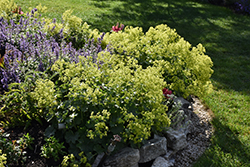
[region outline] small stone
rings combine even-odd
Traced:
[[[164,158],[162,157],[158,157],[158,159],[157,157],[151,167],[169,167],[173,166],[173,163],[168,161]]]

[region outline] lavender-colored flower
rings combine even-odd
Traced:
[[[5,55],[4,62],[5,68],[0,68],[0,80],[6,90],[8,89],[8,84],[15,82],[22,82],[25,78],[26,72],[39,71],[44,72],[51,68],[52,64],[59,59],[64,59],[73,63],[79,62],[79,56],[91,56],[95,59],[100,51],[102,51],[101,44],[104,34],[101,35],[96,44],[93,39],[86,39],[85,42],[86,45],[82,48],[78,50],[73,47],[72,43],[67,43],[64,41],[63,30],[62,28],[58,37],[49,37],[43,30],[44,23],[39,22],[35,19],[29,19],[33,16],[28,16],[28,18],[22,18],[17,25],[12,19],[9,23],[4,19],[0,19],[0,45],[5,47]],[[40,30],[36,31],[26,31],[29,29],[34,29],[33,26]],[[61,41],[59,43],[55,41]]]

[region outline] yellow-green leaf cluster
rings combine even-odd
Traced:
[[[74,15],[72,15],[73,10],[67,10],[63,13],[62,18],[62,22],[58,21],[54,22],[52,19],[46,18],[44,20],[46,23],[44,27],[46,32],[53,36],[56,35],[62,30],[65,38],[75,38],[75,40],[83,43],[85,39],[90,39],[94,38],[95,42],[97,42],[97,38],[99,37],[101,33],[96,29],[90,29],[90,26],[80,18]]]
[[[10,20],[13,16],[14,15],[18,15],[11,12],[14,11],[17,7],[17,6],[14,2],[13,0],[9,1],[10,0],[1,0],[0,3],[0,18],[3,17],[5,19]]]
[[[147,68],[149,66],[156,66],[161,68],[166,82],[168,83],[167,87],[173,90],[181,96],[186,97],[191,94],[201,96],[205,93],[211,90],[211,86],[210,78],[213,72],[211,68],[213,64],[210,58],[205,53],[205,49],[200,43],[196,47],[192,47],[190,43],[186,41],[180,36],[172,29],[167,26],[162,24],[155,27],[156,28],[150,27],[148,31],[144,34],[141,28],[126,27],[123,32],[119,32],[107,33],[104,38],[105,44],[111,44],[114,53],[119,53],[122,61],[124,61],[126,57],[134,57],[143,68]]]
[[[0,167],[4,167],[7,162],[6,159],[7,161],[6,154],[2,154],[2,150],[0,148]]]
[[[34,91],[35,92],[31,92],[30,95],[37,103],[37,107],[41,108],[42,109],[44,108],[53,106],[57,104],[56,97],[55,88],[54,88],[55,86],[53,82],[47,79],[46,80],[40,79],[39,78],[36,82],[36,87]]]
[[[95,60],[91,58],[80,57],[79,64],[73,64],[59,59],[52,67],[52,71],[58,74],[58,82],[53,84],[53,81],[47,80],[38,80],[32,97],[34,97],[40,107],[45,106],[51,106],[52,111],[54,107],[54,115],[63,122],[67,122],[69,128],[78,123],[78,128],[82,128],[86,129],[86,137],[91,140],[101,139],[107,140],[110,135],[118,134],[122,137],[124,142],[139,143],[150,137],[152,130],[156,130],[160,131],[165,127],[170,126],[170,120],[166,114],[167,107],[162,103],[164,99],[162,91],[166,84],[161,74],[161,69],[158,67],[150,67],[143,69],[134,58],[127,58],[126,62],[120,61],[119,55],[112,55],[108,52],[100,52]],[[56,99],[54,90],[62,88],[57,83],[60,83],[68,88],[68,92],[63,99]],[[63,104],[65,108],[62,112],[58,112],[57,107],[58,104]],[[65,110],[67,110],[67,116],[65,116]],[[76,117],[71,117],[72,113]],[[56,92],[60,94],[61,90]],[[57,97],[63,97],[62,94]],[[77,120],[81,118],[80,122]]]

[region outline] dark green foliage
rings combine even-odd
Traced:
[[[46,144],[41,147],[41,156],[45,157],[46,158],[52,158],[56,160],[56,162],[59,158],[59,154],[63,155],[63,154],[67,153],[66,152],[62,150],[66,147],[62,144],[64,143],[59,143],[57,139],[53,136],[45,139],[46,143]]]
[[[4,132],[3,129],[0,129],[0,146],[2,149],[2,153],[4,154],[5,152],[7,159],[7,164],[12,164],[14,165],[19,163],[23,164],[26,160],[27,159],[25,150],[28,146],[29,148],[31,143],[32,144],[34,139],[31,137],[30,137],[28,133],[19,139],[17,140],[9,140],[9,136],[10,134]]]

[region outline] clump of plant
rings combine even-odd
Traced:
[[[179,128],[181,126],[187,126],[187,124],[185,123],[186,125],[180,125],[184,122],[181,121],[185,120],[186,116],[184,111],[179,109],[181,108],[181,102],[176,102],[175,99],[177,99],[177,96],[174,95],[170,89],[164,88],[163,91],[163,93],[166,99],[164,102],[164,104],[168,106],[167,114],[170,119],[171,119],[171,123],[170,127],[175,129],[178,130],[180,130],[175,128]]]
[[[52,37],[48,37],[46,33],[40,30],[44,28],[44,23],[38,21],[31,16],[27,18],[21,18],[17,24],[12,20],[10,20],[10,24],[6,19],[0,19],[0,26],[1,30],[0,37],[0,45],[5,51],[1,57],[0,76],[1,82],[5,90],[9,89],[8,88],[8,84],[15,82],[18,83],[24,81],[27,74],[32,75],[32,71],[36,71],[45,72],[49,75],[49,70],[52,65],[57,59],[62,58],[66,60],[74,63],[78,62],[78,56],[90,56],[95,57],[102,49],[101,45],[102,37],[98,38],[98,42],[96,43],[91,39],[86,39],[84,47],[78,50],[73,47],[72,43],[68,43],[63,40],[59,44],[56,39]]]
[[[6,154],[2,154],[2,150],[0,148],[0,166],[3,167],[4,167],[7,162],[6,159],[7,161]]]
[[[21,7],[18,7],[14,1],[12,0],[11,1],[7,0],[1,0],[0,3],[0,18],[2,18],[2,17],[7,20],[9,21],[10,19],[17,20],[24,14],[22,10],[21,11]]]
[[[34,75],[29,76],[28,74],[24,82],[16,83],[11,83],[9,86],[9,90],[3,95],[1,97],[0,101],[2,105],[0,108],[0,113],[1,123],[5,126],[7,127],[24,126],[28,127],[32,120],[36,120],[42,124],[41,120],[43,116],[40,111],[35,108],[29,94],[34,88],[35,84],[35,80],[39,78],[45,78],[47,77],[43,75],[40,73],[33,73]]]
[[[47,144],[44,144],[41,148],[41,156],[47,158],[52,158],[56,161],[59,160],[59,154],[63,155],[63,154],[67,152],[63,151],[64,147],[65,149],[64,143],[59,143],[59,141],[53,136],[50,137],[45,139],[46,143]]]
[[[140,146],[141,142],[149,138],[153,131],[161,131],[163,127],[169,126],[170,121],[166,113],[167,107],[162,103],[164,98],[161,91],[166,84],[163,80],[160,69],[156,67],[149,67],[144,69],[133,59],[128,58],[126,63],[122,62],[118,59],[118,55],[112,55],[108,52],[101,52],[96,59],[89,57],[80,57],[79,63],[74,64],[64,61],[63,59],[56,61],[51,70],[56,74],[54,79],[41,79],[37,80],[35,89],[30,95],[34,102],[34,106],[42,111],[46,116],[47,120],[51,122],[51,126],[47,128],[45,135],[65,136],[64,138],[69,145],[69,151],[75,155],[84,150],[89,161],[97,153],[103,152],[109,144],[110,140],[115,133],[123,138],[122,145]],[[64,123],[67,127],[61,130],[57,130],[58,123]]]
[[[51,36],[55,37],[55,38],[60,40],[61,36],[58,34],[62,33],[63,37],[63,38],[67,43],[71,42],[73,47],[76,49],[79,49],[85,46],[85,45],[89,39],[94,39],[94,43],[98,43],[98,39],[101,34],[98,29],[90,29],[90,25],[89,25],[80,18],[76,16],[72,15],[73,10],[66,10],[62,15],[62,19],[61,21],[57,21],[54,19],[45,18],[45,23],[44,30]]]
[[[10,140],[9,137],[10,134],[6,133],[3,129],[0,129],[0,147],[2,148],[1,152],[2,151],[7,159],[7,164],[20,164],[18,163],[24,164],[27,158],[25,149],[30,146],[33,142],[34,138],[30,137],[28,133],[22,137],[18,140]]]
[[[104,41],[106,44],[110,44],[113,53],[119,54],[121,61],[126,61],[126,57],[131,57],[137,60],[140,65],[144,68],[151,66],[159,67],[162,68],[163,75],[168,87],[174,91],[176,95],[186,97],[191,94],[201,96],[205,93],[211,90],[211,86],[210,78],[213,72],[211,68],[213,64],[210,58],[205,53],[205,49],[200,43],[195,47],[191,47],[191,44],[186,41],[176,33],[174,29],[170,29],[167,25],[159,25],[154,28],[150,27],[148,31],[144,34],[141,28],[125,27],[124,31],[114,32],[105,34]]]
[[[80,152],[82,153],[79,153],[80,160],[78,161],[73,154],[70,154],[66,156],[64,156],[64,158],[61,164],[62,167],[80,167],[82,166],[87,167],[91,167],[91,164],[88,163],[87,160],[86,156],[84,156],[84,152]]]

